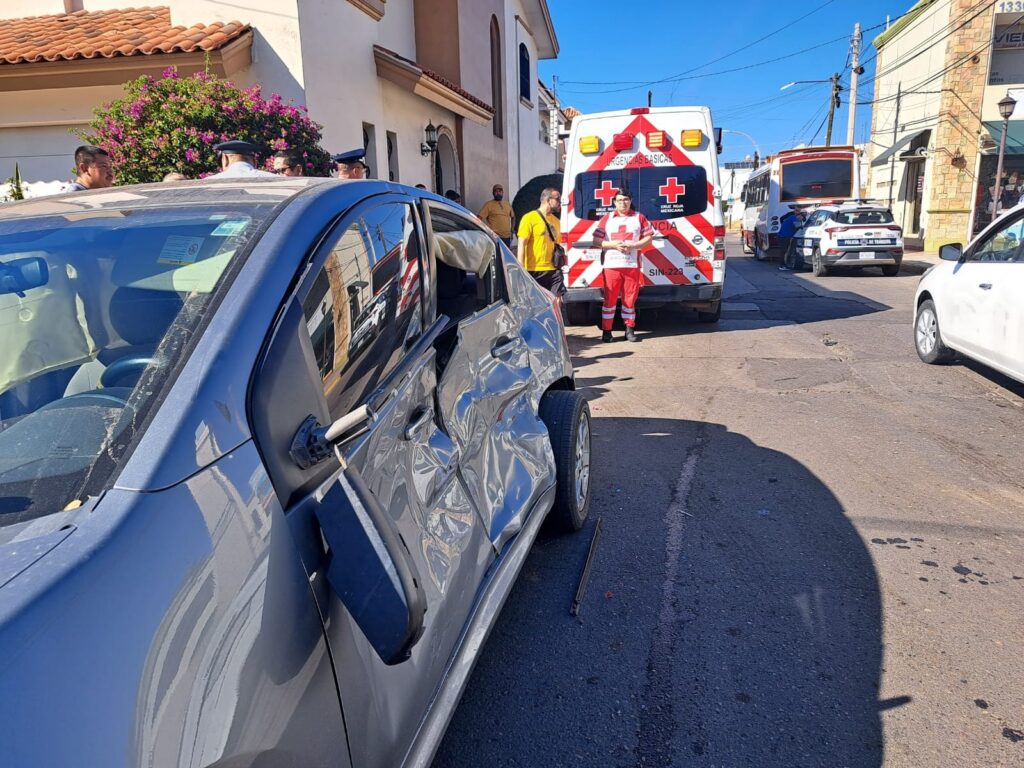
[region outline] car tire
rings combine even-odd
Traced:
[[[760,261],[764,261],[768,260],[768,253],[761,248],[760,244],[759,239],[755,233],[754,242],[754,254],[755,260]]]
[[[812,272],[815,277],[821,277],[829,275],[829,267],[825,264],[819,249],[815,247],[812,253]]]
[[[881,269],[883,276],[891,277],[899,275],[901,265],[898,263],[894,265],[886,265],[881,267]]]
[[[929,364],[944,364],[953,360],[956,353],[943,343],[934,302],[928,298],[919,305],[915,318],[914,329],[914,338],[915,348],[921,360]]]
[[[750,254],[754,253],[754,249],[748,244],[746,234],[741,231],[741,242],[742,252],[745,254]]]
[[[698,321],[701,323],[712,324],[718,322],[721,316],[722,303],[720,300],[715,303],[715,308],[710,311],[697,311]]]
[[[568,532],[581,530],[588,516],[592,484],[591,479],[591,422],[589,405],[582,395],[575,391],[553,390],[544,394],[540,401],[539,416],[547,427],[556,464],[556,497],[549,519],[558,529]]]

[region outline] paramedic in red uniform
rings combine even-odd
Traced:
[[[635,308],[640,286],[641,276],[640,252],[653,241],[654,229],[646,217],[632,209],[632,200],[627,190],[619,188],[613,200],[615,208],[601,219],[594,233],[594,246],[602,249],[602,259],[604,279],[602,317],[602,342],[611,342],[617,300],[622,296],[622,317],[626,327],[625,340],[632,342],[638,341],[634,331],[636,316]]]

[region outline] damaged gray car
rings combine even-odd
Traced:
[[[300,179],[242,179],[116,188],[0,205],[0,720],[5,763],[12,765],[165,766],[420,766],[429,764],[487,636],[545,519],[570,532],[585,525],[590,497],[590,413],[576,386],[556,298],[538,286],[480,221],[438,196],[385,182]]]

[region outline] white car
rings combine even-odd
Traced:
[[[848,268],[881,267],[884,276],[898,275],[903,255],[902,227],[896,224],[889,209],[875,205],[856,203],[819,206],[808,215],[803,225],[794,235],[792,247],[787,253],[786,261],[789,268],[800,268],[801,262],[810,264],[815,277],[827,275],[833,268]]]
[[[924,362],[933,364],[951,361],[959,352],[1024,383],[1024,204],[1009,211],[983,230],[965,249],[959,244],[944,245],[940,250],[941,263],[928,270],[921,279],[916,293],[914,336],[917,352]]]

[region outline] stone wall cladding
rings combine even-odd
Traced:
[[[943,79],[939,119],[932,142],[932,181],[928,200],[929,224],[924,248],[932,252],[946,242],[966,242],[970,232],[970,216],[976,188],[975,175],[978,152],[978,138],[982,129],[981,110],[989,66],[990,48],[987,44],[992,34],[995,3],[991,5],[966,25],[951,34],[947,41],[945,64],[947,71]],[[963,19],[978,9],[977,0],[951,0],[950,19]],[[953,156],[958,149],[963,159],[954,163]]]

